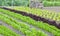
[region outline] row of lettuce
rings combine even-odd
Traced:
[[[9,15],[7,15],[8,13],[11,14],[10,11],[5,10],[3,11],[3,8],[2,11],[0,12],[1,14],[0,14],[0,20],[2,20],[3,22],[6,22],[8,25],[12,26],[14,28],[22,32],[25,36],[47,36],[47,34],[45,34],[45,33],[39,30],[37,31],[35,28],[30,28],[30,26],[26,25],[25,23],[19,22]],[[19,14],[15,15],[15,13],[12,14],[14,17],[19,17],[17,15],[19,15]],[[5,14],[4,12],[6,12]],[[14,15],[15,15],[15,16]],[[24,19],[23,20],[24,20]],[[15,35],[16,36],[16,35]]]
[[[47,23],[44,23],[42,21],[36,21],[29,17],[26,16],[23,16],[23,15],[19,14],[10,11],[12,11],[4,10],[4,9],[0,9],[0,11],[1,13],[8,15],[8,16],[4,16],[4,15],[0,14],[0,20],[1,20],[7,23],[16,29],[20,30],[21,32],[23,32],[25,35],[27,35],[27,36],[33,36],[34,35],[34,36],[37,36],[38,35],[38,36],[40,36],[40,35],[43,36],[44,35],[44,36],[48,36],[43,33],[41,31],[33,30],[29,28],[30,27],[22,23],[16,21],[16,20],[13,20],[13,18],[12,17],[16,18],[16,19],[22,20],[23,22],[26,22],[30,24],[39,28],[43,29],[53,34],[54,36],[60,36],[60,29],[57,29],[55,26],[49,25]],[[12,17],[8,17],[8,16],[12,16]],[[22,27],[21,29],[20,27]],[[28,35],[29,33],[30,35]],[[6,18],[4,19],[4,18]],[[27,20],[27,19],[29,19]],[[14,24],[12,25],[12,24]],[[13,26],[13,25],[15,25]],[[35,33],[35,32],[37,32]],[[6,20],[7,19],[7,20]],[[37,33],[38,33],[38,34]],[[37,35],[36,34],[37,34]]]
[[[21,36],[17,34],[8,28],[2,25],[0,25],[0,33],[1,35],[6,36]],[[3,34],[4,34],[5,35],[3,35]]]
[[[60,1],[60,0],[42,0],[45,1]]]
[[[45,7],[52,6],[60,6],[60,0],[43,0],[42,2]]]
[[[28,6],[29,4],[29,0],[0,0],[0,6]]]
[[[10,8],[12,9],[20,11],[25,11],[26,13],[30,13],[35,15],[38,16],[51,20],[53,20],[57,22],[59,22],[60,20],[60,13],[58,13],[50,11],[38,9],[26,7],[13,7],[15,8]]]

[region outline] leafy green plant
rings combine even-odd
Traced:
[[[59,19],[60,16],[59,13],[53,12],[52,11],[42,10],[41,9],[35,9],[35,8],[33,8],[32,9],[28,7],[15,7],[10,9],[18,10],[18,11],[25,11],[26,13],[30,13],[40,17],[39,16],[47,19],[50,19],[55,21],[60,21],[60,19]],[[58,16],[58,17],[57,16]],[[57,17],[57,18],[56,17]]]
[[[17,29],[23,33],[27,35],[29,35],[25,33],[27,32],[24,32],[28,30],[32,32],[30,33],[32,33],[39,32],[37,30],[34,32],[32,30],[32,28],[31,30],[29,26],[24,24],[24,23],[19,22],[13,19],[13,18],[6,15],[4,17],[4,14],[0,14],[0,20],[1,20],[5,22],[10,25],[16,29]],[[41,33],[42,35],[43,34],[46,36],[48,36],[43,33],[42,33],[41,32],[37,34],[39,35]],[[32,35],[34,34],[30,34]],[[36,35],[35,33],[34,35]],[[8,22],[7,23],[7,21],[8,21]],[[29,32],[28,31],[28,33],[29,33]]]
[[[29,4],[29,0],[0,0],[0,6],[28,6]]]
[[[0,34],[3,34],[5,36],[21,36],[19,35],[8,28],[4,26],[0,25]]]
[[[60,1],[43,1],[43,5],[46,7],[53,6],[60,6]]]
[[[14,17],[23,21],[33,25],[45,30],[55,35],[55,36],[57,36],[58,34],[60,34],[60,30],[56,28],[55,26],[48,25],[47,23],[44,23],[40,21],[36,21],[29,17],[26,16],[24,16],[20,14],[17,14],[18,13],[11,12],[7,10],[4,10],[4,9],[0,9],[1,12],[10,16]],[[2,10],[4,10],[3,12]],[[20,16],[18,17],[18,16]],[[7,11],[8,11],[8,12]],[[28,20],[27,19],[28,19]]]

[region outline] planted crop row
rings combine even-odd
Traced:
[[[60,1],[43,1],[43,5],[46,7],[51,6],[60,6]]]
[[[28,6],[29,4],[29,0],[4,0],[0,0],[0,6]],[[11,2],[13,1],[13,3]]]
[[[11,30],[4,26],[0,25],[0,34],[4,35],[5,36],[21,36],[17,34]]]
[[[48,36],[39,30],[38,32],[37,30],[32,28],[30,29],[31,28],[27,25],[23,23],[19,22],[18,22],[12,18],[7,17],[9,16],[4,16],[4,14],[0,14],[0,20],[4,21],[5,22],[10,25],[16,29],[17,29],[23,33],[27,36],[37,36],[35,35],[40,36],[40,35],[43,36]],[[28,35],[29,34],[31,35]]]
[[[56,6],[60,6],[60,0],[42,0],[43,5],[46,7]]]
[[[28,23],[38,27],[43,29],[49,32],[50,32],[56,36],[59,36],[60,32],[60,30],[53,26],[49,25],[46,23],[44,23],[40,21],[36,21],[32,19],[29,17],[23,16],[20,14],[18,14],[13,12],[7,11],[9,10],[0,9],[2,13],[4,13],[8,15],[16,18]],[[2,11],[3,10],[5,11]],[[27,19],[28,19],[28,20],[27,21]]]
[[[2,8],[10,11],[14,11],[13,12],[21,14],[25,16],[28,16],[37,21],[42,21],[51,25],[55,26],[60,29],[60,23],[58,22],[57,24],[57,21],[47,18],[43,18],[48,16],[44,16],[43,13],[38,15],[40,15],[39,17],[37,14],[37,17],[35,13],[35,15],[30,13],[31,11],[34,12],[31,10],[32,11],[29,10],[27,6],[27,10],[24,11],[27,11],[27,14],[26,12],[23,12],[24,8],[23,10],[22,7],[20,7],[21,11],[14,10],[7,8],[4,7]],[[38,9],[31,8],[37,11]],[[29,11],[28,13],[28,11],[28,9]],[[41,10],[41,12],[42,12],[42,11]],[[54,16],[55,16],[55,15],[54,14]],[[43,17],[42,18],[42,16],[43,16]],[[52,15],[52,17],[53,17],[53,16]],[[50,18],[51,18],[51,17],[50,16]],[[52,21],[51,22],[51,20],[52,20]]]
[[[60,0],[42,0],[45,1],[60,1]]]
[[[48,19],[56,21],[60,21],[60,13],[56,13],[51,11],[50,12],[46,10],[37,9],[33,8],[32,9],[27,7],[14,7],[13,9],[20,11],[24,11],[28,13],[34,14],[34,15],[42,17]]]

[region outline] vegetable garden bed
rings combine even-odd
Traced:
[[[56,28],[55,26],[51,26],[54,25],[53,22],[51,23],[51,21],[43,17],[38,16],[30,13],[28,13],[25,11],[24,13],[23,11],[14,10],[15,9],[5,8],[5,7],[4,8],[0,8],[0,20],[6,23],[15,29],[16,29],[22,32],[25,36],[50,36],[46,34],[46,33],[40,30],[38,30],[34,28],[30,28],[30,26],[27,25],[32,25],[39,28],[39,29],[42,29],[54,35],[53,36],[60,36],[60,29]],[[22,36],[18,34],[14,34],[14,35],[11,33],[11,35],[8,36],[11,36],[12,34],[13,36]],[[4,32],[3,33],[0,31],[1,33],[0,34],[3,34],[3,35],[8,35],[8,34],[4,34]],[[16,19],[21,20],[22,22],[18,22]],[[23,23],[23,22],[26,22],[26,23]],[[57,26],[57,24],[55,24]],[[28,23],[28,24],[25,24]],[[8,33],[10,34],[9,32]],[[30,11],[32,11],[30,10]],[[54,22],[55,23],[55,22]],[[50,25],[49,25],[50,24]],[[1,25],[2,26],[2,25]],[[1,30],[2,30],[2,29]],[[4,29],[5,30],[5,29]],[[9,31],[9,30],[8,30]],[[12,32],[12,31],[11,31]]]
[[[3,9],[9,10],[13,12],[21,14],[25,16],[28,16],[37,21],[42,21],[51,25],[53,25],[60,29],[60,23],[56,23],[56,21],[54,20],[50,20],[43,17],[34,15],[30,13],[28,13],[21,11],[16,10],[8,8],[3,7]],[[43,14],[42,13],[42,15],[43,15]]]

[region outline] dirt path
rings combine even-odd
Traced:
[[[56,6],[58,7],[43,7],[42,9],[51,11],[58,12],[56,13],[60,12],[60,7]]]

